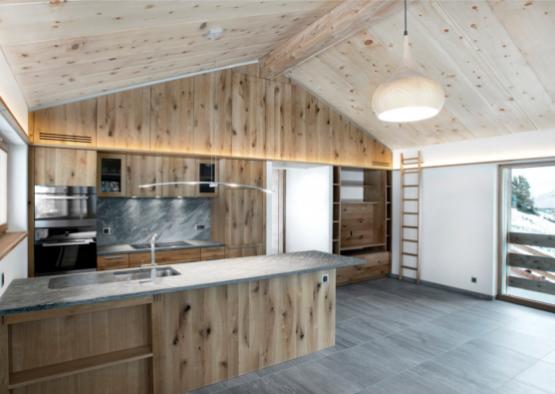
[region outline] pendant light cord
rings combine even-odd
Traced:
[[[407,0],[404,0],[404,36],[407,36],[408,34],[408,29],[407,24],[408,26],[407,19]]]

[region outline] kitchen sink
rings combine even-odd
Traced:
[[[48,288],[53,289],[59,289],[75,287],[87,285],[111,283],[116,282],[122,282],[140,280],[148,280],[151,278],[152,270],[151,268],[143,268],[139,269],[135,269],[122,271],[106,272],[72,275],[56,277],[49,280]],[[168,277],[180,275],[179,272],[171,267],[157,267],[155,270],[155,277],[158,278]]]
[[[155,247],[158,249],[159,248],[181,248],[190,246],[193,245],[189,243],[184,241],[177,241],[175,242],[159,242],[155,243]],[[138,250],[146,249],[150,249],[150,244],[148,243],[141,243],[137,244],[131,244],[131,247]]]

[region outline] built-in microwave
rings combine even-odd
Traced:
[[[34,248],[35,271],[37,275],[43,275],[73,272],[77,270],[96,270],[96,191],[94,187],[63,187],[35,186],[35,227]]]

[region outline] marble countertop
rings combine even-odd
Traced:
[[[95,303],[132,298],[157,294],[189,290],[270,278],[280,276],[365,264],[366,260],[314,251],[266,256],[259,256],[178,264],[170,265],[181,274],[145,282],[137,280],[78,286],[59,289],[49,289],[49,282],[52,277],[42,277],[14,280],[0,299],[0,315],[5,315],[40,310],[66,307],[74,305]],[[94,275],[97,273],[82,273],[73,275]]]
[[[149,248],[145,248],[139,249],[133,247],[129,244],[115,244],[117,245],[98,246],[97,251],[97,256],[104,256],[117,254],[130,253],[141,253],[148,252],[151,250]],[[187,240],[186,242],[190,244],[177,247],[156,247],[156,251],[173,250],[178,250],[196,248],[206,248],[221,247],[225,244],[218,242],[214,241],[194,240]]]

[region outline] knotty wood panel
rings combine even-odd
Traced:
[[[230,247],[239,246],[254,246],[265,243],[265,216],[266,194],[255,190],[220,188],[213,202],[212,217],[212,229],[213,239],[217,240]],[[265,185],[265,161],[221,159],[219,163],[220,179],[225,182],[233,182],[261,186]]]
[[[324,102],[297,85],[283,79],[268,81],[258,77],[258,66],[249,66],[192,77],[98,98],[98,110],[93,113],[94,120],[90,122],[81,121],[77,112],[68,118],[58,114],[74,111],[75,104],[37,111],[35,115],[35,130],[54,132],[60,128],[72,129],[71,122],[82,122],[77,128],[98,139],[93,145],[98,149],[134,150],[202,155],[215,155],[239,158],[249,158],[337,164],[367,168],[376,167],[389,167],[391,163],[391,151]],[[147,100],[151,105],[147,113]],[[40,139],[34,143],[44,143]]]
[[[148,149],[150,146],[150,101],[151,88],[139,88],[132,90],[110,95],[99,97],[97,101],[97,137],[99,146],[115,146],[123,148],[136,149]]]
[[[160,350],[154,360],[158,370],[157,383],[161,393],[181,393],[313,352],[335,344],[335,271],[325,271],[275,278],[271,279],[156,296],[154,306],[161,315],[154,328],[158,340],[154,347]],[[331,280],[326,284],[321,284],[321,275],[328,272]]]
[[[60,186],[96,186],[97,152],[89,150],[67,149],[58,148],[34,147],[34,183],[37,185]]]
[[[338,269],[336,281],[338,286],[377,278],[384,277],[391,272],[390,256],[390,252],[382,252],[378,253],[368,253],[353,255],[353,257],[359,258],[367,260],[367,264],[348,267]]]
[[[152,393],[152,377],[150,364],[151,360],[138,360],[70,376],[33,384],[28,386],[17,388],[10,391],[13,394],[51,394],[68,393],[91,394],[105,393],[106,394],[147,394]]]
[[[528,269],[555,272],[555,258],[543,256],[526,255],[513,253],[509,253],[507,257],[508,257],[508,265],[516,267],[526,268]]]
[[[33,141],[36,143],[52,145],[63,145],[95,147],[97,144],[96,138],[97,118],[97,99],[91,99],[83,101],[50,108],[34,113],[33,132]]]
[[[11,372],[16,372],[115,351],[149,345],[151,341],[150,330],[150,314],[148,305],[139,305],[130,307],[93,312],[26,322],[13,325],[9,329]]]

